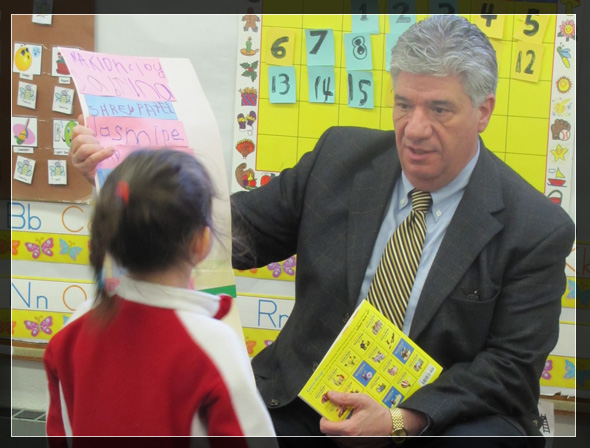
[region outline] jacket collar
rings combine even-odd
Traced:
[[[201,314],[213,317],[218,314],[221,301],[220,297],[200,291],[173,287],[135,280],[125,275],[120,278],[120,284],[115,288],[113,293],[129,301],[155,307],[184,311]]]
[[[493,154],[482,145],[480,156],[462,198],[444,237],[424,285],[416,310],[409,335],[411,339],[416,339],[433,317],[442,303],[453,290],[488,242],[503,228],[503,224],[493,215],[504,208],[500,178]]]

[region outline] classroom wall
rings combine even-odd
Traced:
[[[173,15],[169,16],[153,15],[101,15],[96,17],[95,28],[95,51],[140,56],[189,58],[192,62],[218,123],[226,166],[226,176],[228,183],[232,177],[231,164],[233,146],[235,83],[237,65],[236,51],[239,16],[225,15]],[[33,361],[13,360],[13,398],[12,407],[43,411],[46,407],[45,376],[42,363]],[[236,277],[237,291],[290,297],[294,296],[294,283],[243,277]],[[573,429],[573,421],[560,417],[558,434],[570,434]],[[583,239],[590,240],[590,236],[584,235]]]
[[[235,50],[237,35],[237,16],[229,15],[171,15],[167,16],[153,15],[98,15],[95,22],[95,48],[97,52],[122,54],[134,56],[142,56],[174,58],[189,58],[192,62],[195,70],[213,110],[219,126],[226,162],[227,173],[229,178],[229,162],[231,162],[231,140],[233,132],[233,120],[234,99],[233,88],[235,81],[236,61]]]
[[[235,75],[237,68],[236,52],[238,23],[240,17],[236,15],[98,15],[95,22],[95,51],[99,52],[143,56],[174,58],[187,58],[191,60],[204,91],[211,106],[218,124],[223,147],[227,178],[229,184],[233,144]],[[45,383],[45,374],[41,362],[14,359],[13,364],[13,398],[12,406],[16,408],[44,410],[46,406]],[[294,296],[294,283],[268,280],[262,281],[249,278],[236,277],[237,291]]]

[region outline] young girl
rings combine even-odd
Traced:
[[[52,338],[45,353],[44,361],[49,383],[48,435],[134,436],[209,435],[263,436],[274,435],[271,420],[257,391],[244,345],[230,327],[218,320],[228,312],[232,297],[212,295],[189,289],[191,271],[211,250],[213,186],[207,173],[192,155],[170,150],[142,150],[131,154],[108,177],[97,200],[91,227],[90,258],[98,285],[98,295],[91,310],[78,316]],[[111,295],[106,293],[102,279],[103,264],[107,253],[128,272]]]

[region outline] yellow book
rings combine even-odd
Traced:
[[[344,420],[352,415],[353,408],[343,408],[332,403],[326,395],[329,390],[353,393],[366,393],[387,408],[398,405],[418,389],[434,381],[441,373],[442,367],[372,305],[365,299],[355,311],[311,377],[298,395],[323,416],[333,421]]]

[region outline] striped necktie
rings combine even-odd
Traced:
[[[410,193],[412,200],[412,210],[408,216],[395,231],[387,244],[366,298],[373,305],[401,329],[403,325],[404,318],[413,284],[420,260],[426,233],[426,223],[425,216],[432,202],[430,193],[414,189]]]

